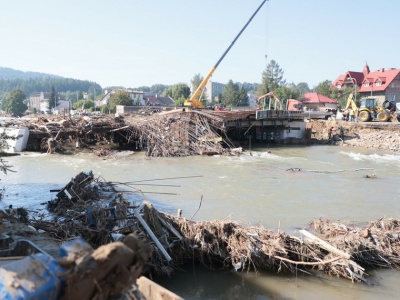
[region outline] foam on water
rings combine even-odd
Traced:
[[[251,152],[245,152],[240,156],[227,156],[228,160],[238,161],[247,162],[253,161],[268,160],[286,160],[290,159],[289,157],[285,157],[276,155],[268,151],[263,152],[259,151],[253,151]]]
[[[349,157],[354,160],[359,161],[367,161],[379,163],[383,163],[392,164],[393,166],[400,167],[400,155],[396,154],[384,154],[382,155],[374,153],[372,154],[364,154],[360,153],[348,152],[341,151],[340,154]]]

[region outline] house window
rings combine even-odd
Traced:
[[[336,86],[339,90],[341,88],[341,84],[337,84]]]
[[[386,97],[385,101],[386,100],[390,102],[395,102],[396,96],[395,94],[387,94]]]
[[[369,82],[364,82],[364,86],[367,87],[369,86]]]
[[[376,82],[376,86],[381,86],[382,84],[382,82]]]
[[[391,88],[396,88],[396,86],[395,82],[392,82],[390,85]]]

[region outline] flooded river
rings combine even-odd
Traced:
[[[152,180],[136,185],[159,210],[175,214],[181,208],[185,217],[197,220],[230,219],[246,224],[262,224],[266,229],[283,230],[299,236],[298,229],[306,227],[314,218],[325,217],[359,225],[383,217],[399,218],[400,206],[400,155],[361,149],[327,146],[287,147],[259,148],[240,157],[224,157],[147,158],[141,153],[115,158],[102,159],[88,154],[66,155],[51,155],[27,153],[21,156],[5,158],[16,172],[1,176],[1,182],[5,189],[5,197],[0,205],[7,206],[12,203],[15,207],[23,206],[31,210],[44,209],[42,203],[55,197],[49,190],[60,188],[81,171],[93,170],[95,177],[102,176],[106,181],[125,182]],[[300,274],[282,276],[274,273],[260,274],[209,271],[191,266],[169,279],[161,280],[163,285],[187,299],[389,299],[400,298],[399,271],[391,270],[368,270],[370,280],[376,285],[353,284],[349,281],[325,276],[317,272],[313,276]],[[365,176],[376,174],[377,178],[368,180]],[[287,171],[298,167],[300,171]]]

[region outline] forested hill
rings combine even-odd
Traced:
[[[34,92],[50,92],[53,86],[57,92],[72,92],[79,91],[86,92],[93,91],[94,87],[99,93],[102,89],[101,86],[97,83],[85,80],[80,80],[69,78],[65,78],[60,76],[43,73],[33,72],[25,72],[16,70],[9,68],[0,67],[0,98],[5,93],[9,92],[14,89],[18,88],[25,92],[26,96],[28,96]]]
[[[5,80],[21,79],[25,80],[29,79],[46,78],[61,78],[61,76],[54,75],[45,73],[35,72],[29,72],[31,71],[26,72],[5,67],[0,67],[0,80],[6,79]]]

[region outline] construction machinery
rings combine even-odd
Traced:
[[[279,107],[279,109],[282,110],[283,104],[281,100],[273,93],[275,92],[270,92],[257,98],[257,110],[261,110],[261,100],[265,99],[266,97],[271,96],[275,99],[275,110],[278,103]],[[287,99],[286,104],[286,110],[293,111],[301,111],[302,109],[302,104],[300,101],[293,99]],[[270,109],[271,103],[270,101],[269,105],[269,109]]]
[[[356,118],[358,114],[359,110],[356,103],[354,99],[353,93],[350,93],[348,97],[348,100],[345,107],[343,111],[343,116],[344,120],[349,120],[349,111],[350,109],[353,110],[354,114],[355,119]]]
[[[257,110],[261,110],[261,106],[260,104],[261,100],[265,99],[266,97],[271,96],[275,99],[275,110],[277,104],[279,105],[279,109],[282,110],[282,103],[276,95],[272,91],[268,93],[257,98]],[[271,106],[270,104],[269,106]],[[271,105],[271,102],[270,103]],[[269,108],[270,110],[270,107]]]
[[[259,7],[257,9],[245,25],[238,34],[230,45],[226,50],[221,57],[217,62],[212,68],[206,77],[205,77],[196,90],[192,95],[190,99],[184,101],[184,106],[200,109],[204,108],[203,104],[198,98],[207,83],[215,71],[218,66],[232,47],[236,41],[261,8],[265,3],[268,0],[263,0]]]
[[[378,105],[377,98],[373,97],[365,97],[361,99],[360,103],[360,107],[357,106],[353,98],[353,94],[351,93],[348,98],[347,104],[346,105],[345,110],[347,110],[351,107],[354,111],[356,117],[358,113],[358,117],[361,122],[367,122],[376,120],[380,122],[394,121],[398,121],[399,115],[398,111],[396,111],[396,106],[392,102],[385,100],[382,105]]]
[[[345,109],[346,110],[347,110],[351,107],[352,111],[353,109],[355,113],[359,110],[358,109],[357,104],[355,102],[353,94],[354,93],[350,93],[348,99]]]
[[[303,107],[302,102],[294,99],[288,99],[287,101],[286,108],[287,110],[294,111],[302,111],[303,109]]]
[[[376,120],[380,122],[393,121],[398,121],[398,115],[396,112],[396,107],[392,103],[388,101],[384,101],[382,106],[378,105],[376,98],[370,97],[365,97],[367,98],[362,98],[359,110],[359,117],[360,121],[365,122]]]

